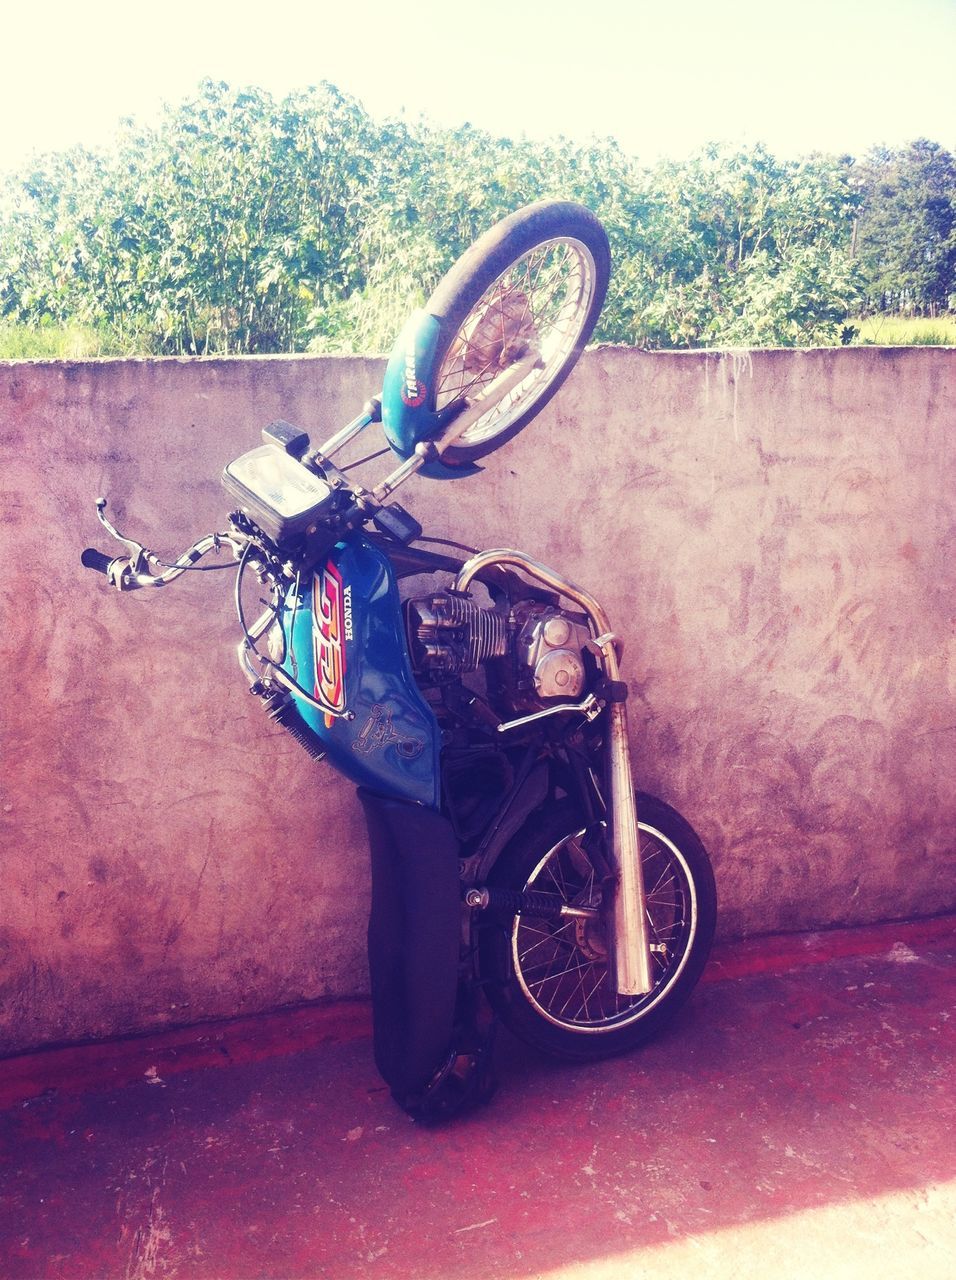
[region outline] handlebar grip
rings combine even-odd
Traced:
[[[83,566],[106,575],[113,560],[114,559],[102,553],[94,548],[86,548],[81,555],[81,562]]]

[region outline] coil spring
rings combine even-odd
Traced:
[[[519,891],[487,886],[481,889],[475,889],[467,891],[464,899],[467,905],[505,915],[514,915],[525,914],[543,919],[556,919],[560,917],[562,908],[565,904],[561,897],[537,891]]]
[[[308,753],[315,760],[322,760],[327,753],[321,739],[302,718],[291,699],[284,695],[273,695],[265,702],[265,708],[269,717],[283,727]]]

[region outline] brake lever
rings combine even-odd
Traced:
[[[111,536],[130,550],[129,565],[129,573],[149,573],[148,564],[149,560],[148,553],[145,547],[134,540],[124,537],[115,527],[104,514],[107,503],[106,497],[101,497],[96,500],[96,513],[99,520]]]

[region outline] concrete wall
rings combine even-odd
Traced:
[[[557,401],[476,479],[448,484],[413,480],[401,498],[432,532],[480,545],[518,545],[594,590],[624,636],[639,781],[685,811],[710,846],[717,870],[723,936],[941,912],[956,907],[953,592],[955,351],[927,349],[662,355],[604,348],[588,354]],[[382,366],[374,358],[0,364],[3,701],[0,1051],[363,992],[367,878],[362,818],[349,786],[267,725],[236,667],[229,574],[194,576],[159,594],[119,597],[77,566],[82,546],[103,543],[92,500],[105,492],[118,525],[168,553],[219,524],[227,507],[216,478],[226,460],[257,442],[260,425],[281,415],[321,437],[348,419],[379,383]]]

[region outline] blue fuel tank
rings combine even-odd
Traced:
[[[438,809],[440,802],[439,761],[440,736],[435,716],[419,690],[411,670],[396,579],[388,557],[360,534],[336,545],[303,586],[296,609],[287,604],[283,620],[288,643],[283,667],[329,711],[326,715],[297,698],[295,703],[304,720],[322,741],[330,763],[356,783],[388,796],[398,797]]]

